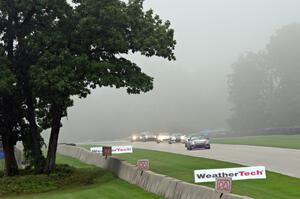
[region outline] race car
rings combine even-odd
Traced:
[[[201,135],[195,135],[190,137],[189,137],[186,142],[185,145],[187,149],[188,150],[192,150],[197,148],[201,148],[210,149],[210,145],[209,138]]]
[[[178,133],[174,133],[176,134],[171,134],[170,139],[168,141],[169,144],[176,143],[184,143],[186,140],[186,136],[182,134]]]
[[[133,134],[131,137],[131,142],[134,142],[139,141],[139,135],[137,134]]]
[[[159,133],[157,136],[156,142],[158,143],[165,142],[169,141],[170,137],[171,136],[167,133]]]
[[[131,142],[141,141],[143,142],[152,141],[156,141],[156,135],[149,132],[143,132],[139,134],[135,134],[131,136]]]

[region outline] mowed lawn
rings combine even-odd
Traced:
[[[0,170],[3,170],[4,166],[4,160],[0,160]]]
[[[252,136],[242,137],[222,138],[216,138],[211,140],[212,143],[223,144],[228,144],[249,145],[262,146],[273,147],[277,147],[295,149],[300,149],[300,135],[271,135],[267,136]]]
[[[138,159],[149,159],[151,170],[157,173],[163,174],[185,181],[193,183],[193,171],[197,169],[222,168],[239,167],[242,165],[225,162],[202,158],[188,156],[157,151],[138,149],[134,149],[134,153],[130,154],[125,154],[117,155],[121,158],[135,165]],[[290,177],[272,172],[267,172],[267,180],[253,180],[233,181],[233,193],[249,196],[258,199],[300,199],[300,179]],[[214,183],[202,183],[202,185],[213,187]]]
[[[62,187],[56,191],[52,191],[44,193],[36,194],[30,194],[14,196],[4,197],[0,197],[1,198],[14,199],[12,198],[21,199],[117,199],[125,197],[127,198],[138,199],[144,198],[147,199],[158,199],[162,198],[151,193],[147,192],[140,188],[119,179],[111,173],[102,169],[89,165],[83,163],[79,161],[72,158],[66,156],[58,155],[57,162],[61,164],[68,164],[73,166],[79,169],[83,169],[92,170],[97,177],[95,177],[95,182],[91,185],[86,185],[78,187],[68,187],[66,188]]]

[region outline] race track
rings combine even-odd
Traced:
[[[267,170],[276,172],[295,177],[300,178],[300,150],[278,148],[266,147],[251,146],[241,145],[234,145],[212,144],[210,150],[197,150],[189,151],[185,149],[184,144],[174,144],[162,143],[158,144],[154,142],[135,142],[133,144],[134,148],[138,148],[155,150],[168,152],[181,154],[198,157],[202,157],[206,158],[219,160],[236,163],[249,166],[266,166]]]
[[[147,149],[181,154],[197,157],[201,157],[235,163],[241,164],[247,166],[266,166],[266,170],[272,171],[286,175],[294,177],[300,178],[300,150],[268,147],[237,145],[211,144],[211,150],[206,150],[202,149],[190,151],[186,150],[183,144],[178,143],[174,144],[162,143],[158,144],[155,142],[136,142],[132,143],[127,141],[109,141],[107,142],[81,143],[79,144],[89,144],[115,146],[127,145],[131,145],[135,148]]]

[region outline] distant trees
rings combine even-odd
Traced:
[[[157,56],[172,60],[176,59],[173,52],[176,43],[174,39],[174,31],[170,27],[170,21],[163,22],[152,10],[143,11],[143,0],[130,0],[126,3],[119,0],[73,0],[76,6],[69,5],[66,0],[26,0],[22,1],[8,0],[0,0],[0,98],[0,132],[3,138],[3,143],[6,160],[6,170],[8,175],[16,175],[17,171],[14,156],[11,151],[18,140],[22,140],[27,157],[37,173],[49,173],[55,168],[56,151],[62,117],[67,116],[67,108],[73,105],[72,96],[86,97],[93,88],[107,86],[118,88],[125,87],[130,94],[136,94],[149,91],[153,88],[153,79],[147,75],[134,63],[122,56],[125,54],[138,52],[146,56]],[[41,150],[42,143],[41,132],[51,127],[51,133],[48,148],[47,158],[45,159]]]
[[[249,52],[239,58],[239,59],[233,66],[234,72],[231,76],[230,74],[228,83],[229,87],[229,99],[233,106],[232,107],[233,114],[229,122],[232,128],[239,130],[264,127],[268,121],[268,104],[265,103],[269,100],[270,94],[270,80],[266,61],[266,57],[264,53],[257,53],[257,54]]]
[[[232,104],[232,116],[229,120],[230,126],[236,130],[253,130],[262,128],[277,127],[288,127],[300,125],[300,60],[300,24],[290,24],[277,31],[271,38],[266,50],[256,53],[247,53],[241,56],[237,62],[233,66],[233,72],[229,77],[228,86],[229,84],[229,100]]]
[[[280,29],[271,39],[267,47],[268,56],[268,60],[269,64],[273,71],[274,78],[276,81],[274,85],[275,89],[272,104],[272,120],[274,121],[273,125],[280,126],[300,126],[300,57],[300,24],[291,24]]]

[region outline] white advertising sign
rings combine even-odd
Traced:
[[[133,151],[133,147],[131,146],[112,146],[112,154],[130,153],[134,152]],[[91,147],[90,150],[92,152],[98,153],[102,153],[102,147]]]
[[[196,170],[194,171],[194,175],[195,183],[208,182],[213,182],[218,178],[231,178],[232,180],[236,180],[257,179],[266,179],[266,171],[264,166],[255,166],[253,167],[244,167],[236,168],[216,169],[200,170]]]

